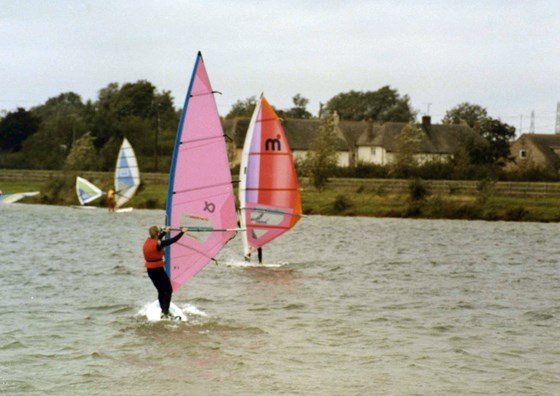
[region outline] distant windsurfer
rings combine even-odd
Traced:
[[[114,212],[115,210],[115,192],[112,188],[108,190],[107,195],[107,199],[108,211],[110,212]]]
[[[169,226],[160,231],[160,227],[156,226],[149,227],[149,238],[147,238],[143,246],[143,252],[148,275],[158,291],[158,298],[162,312],[161,318],[173,319],[169,312],[169,308],[171,303],[172,291],[171,283],[167,274],[164,268],[165,264],[163,259],[164,255],[163,248],[176,242],[189,230],[185,227],[181,228],[180,233],[169,239],[163,239],[170,231]]]

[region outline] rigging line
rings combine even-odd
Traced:
[[[180,241],[176,244],[193,251],[199,254],[204,257],[213,261],[214,261],[217,266],[218,262],[214,257],[210,257],[208,254],[197,249]],[[229,240],[225,242],[227,244],[237,233],[238,232],[232,232],[232,237],[228,239]],[[209,246],[210,249],[214,249],[218,244],[219,246],[219,242]],[[176,257],[173,258],[178,259],[185,256],[186,255],[180,255]]]
[[[179,203],[183,205],[184,204],[198,202],[200,204],[201,200],[205,200],[217,197],[221,197],[223,196],[232,194],[232,191],[228,191],[226,192],[219,192],[215,194],[211,195],[206,195],[202,197],[195,198],[184,200],[180,200],[181,196],[182,195],[179,195],[175,198],[174,199]]]
[[[178,241],[177,245],[181,246],[190,250],[194,251],[194,252],[199,254],[204,257],[213,261],[217,264],[218,263],[215,259],[204,252],[201,251],[193,247],[183,243],[179,242]],[[179,257],[174,257],[177,258]]]
[[[136,157],[133,155],[128,156],[126,155],[122,155],[124,156],[119,156],[119,162],[123,160],[124,159],[128,160],[129,159],[133,159]]]
[[[205,189],[209,189],[222,186],[231,184],[228,180],[227,182],[219,183],[211,185],[207,185],[195,188],[180,190],[173,191],[174,196],[176,194],[194,191],[204,190]],[[223,195],[221,194],[216,194],[219,195]]]
[[[251,223],[250,226],[251,228],[266,229],[276,229],[287,230],[291,229],[291,228],[287,226],[283,226],[268,224]]]
[[[191,203],[200,203],[202,199],[203,200],[206,200],[217,197],[222,197],[226,195],[232,195],[232,199],[233,197],[231,190],[227,193],[219,193],[211,195],[205,195],[204,197],[198,198],[193,198],[182,201],[179,200],[180,196],[177,197],[176,200],[179,204],[183,205]]]
[[[136,177],[134,177],[130,175],[120,175],[116,177],[115,178],[116,181],[129,186],[129,187],[133,186],[127,183],[127,181],[132,180],[132,182],[137,182],[140,184],[140,179]],[[137,185],[135,183],[132,185]]]
[[[241,190],[248,191],[299,191],[299,188],[256,188],[248,187]]]
[[[261,122],[259,123],[267,122],[276,121],[276,118],[262,118],[256,121],[257,122]]]
[[[192,98],[192,97],[196,97],[203,96],[212,95],[216,93],[222,95],[222,92],[213,90],[214,91],[199,93],[193,93],[189,96]]]
[[[264,152],[250,152],[249,154],[250,156],[263,155],[270,155],[283,156],[290,155],[290,153],[286,152],[266,152],[262,151]]]
[[[267,212],[267,213],[282,214],[292,216],[302,217],[306,217],[305,215],[301,214],[291,213],[279,210],[270,209],[262,208],[255,208],[241,207],[240,210],[252,211]]]
[[[131,174],[131,175],[122,176],[124,175],[118,175],[115,177],[120,178],[124,178],[122,177],[129,178],[139,178],[139,176],[134,176]],[[115,171],[119,171],[123,169],[129,169],[133,170],[138,168],[126,167],[117,167],[116,166]]]
[[[187,233],[190,232],[229,232],[246,231],[246,228],[223,228],[201,227],[190,227],[187,225],[182,228],[188,228],[187,229]],[[170,231],[175,231],[180,232],[181,228],[173,228],[169,227]]]
[[[215,135],[217,136],[213,136],[195,139],[189,140],[180,141],[180,144],[193,143],[208,140],[220,139],[224,137],[226,135]]]

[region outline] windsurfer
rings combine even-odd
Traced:
[[[107,195],[107,199],[108,211],[110,212],[114,212],[115,208],[115,192],[112,188],[108,190]]]
[[[164,268],[165,264],[163,259],[164,255],[163,248],[177,242],[184,234],[189,229],[182,227],[180,233],[172,238],[164,239],[165,236],[170,232],[170,228],[161,229],[157,226],[153,226],[149,228],[149,236],[144,243],[143,248],[143,252],[148,275],[158,291],[158,298],[162,312],[162,318],[171,318],[169,311],[169,307],[171,302],[172,292],[172,287],[167,273]]]

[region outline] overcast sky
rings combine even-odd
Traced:
[[[213,88],[223,93],[217,100],[220,114],[225,115],[236,101],[264,93],[271,104],[280,109],[292,107],[292,96],[298,93],[310,100],[308,110],[317,115],[320,101],[324,103],[338,93],[351,91],[374,91],[387,84],[408,97],[420,116],[428,112],[437,123],[447,111],[463,101],[484,106],[491,116],[525,131],[529,130],[531,111],[535,114],[535,132],[554,133],[557,103],[560,99],[560,4],[554,0],[501,1],[355,0],[331,1],[298,0],[266,1],[244,0],[170,0],[150,1],[128,0],[36,0],[0,0],[0,109],[11,111],[20,106],[28,109],[64,92],[74,91],[85,100],[96,100],[99,90],[112,82],[123,83],[146,79],[159,89],[171,91],[177,107],[182,106],[197,52],[202,52]]]

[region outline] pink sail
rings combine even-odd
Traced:
[[[187,227],[193,230],[166,249],[166,267],[174,292],[206,265],[235,234],[237,223],[234,193],[231,178],[224,135],[211,85],[206,72],[200,52],[197,58],[178,129],[171,167],[166,209],[167,225],[173,228]],[[177,231],[173,231],[171,236],[176,235]]]
[[[243,233],[244,251],[245,256],[249,257],[251,253],[291,229],[299,220],[302,213],[301,200],[296,172],[291,151],[279,118],[264,97],[261,97],[255,109],[246,135],[241,162],[239,196],[241,208],[241,227],[247,230]]]

